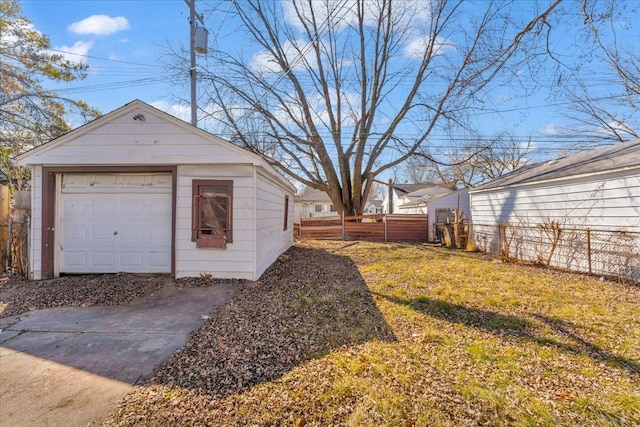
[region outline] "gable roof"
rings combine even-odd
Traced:
[[[432,187],[433,185],[434,184],[418,183],[414,183],[412,184],[393,184],[393,189],[395,190],[402,195],[414,192],[428,187]]]
[[[432,202],[439,199],[452,194],[464,193],[468,189],[464,189],[456,191],[449,190],[442,187],[437,187],[432,191],[428,192],[417,199],[404,204],[399,207],[401,209],[406,209],[408,208],[427,205]]]
[[[316,189],[311,187],[305,187],[302,196],[296,201],[301,202],[322,202],[331,203],[331,200],[327,193],[321,190]]]
[[[640,138],[630,141],[621,143],[590,151],[583,152],[554,160],[527,165],[517,169],[495,180],[470,190],[471,193],[486,190],[494,189],[509,186],[516,186],[569,178],[640,167]]]
[[[421,198],[425,196],[430,196],[440,194],[453,192],[446,188],[440,186],[434,185],[429,186],[421,188],[417,190],[403,196],[409,199],[417,199]]]
[[[99,150],[96,144],[78,145],[82,137],[93,138],[99,133],[102,139],[107,140],[112,131],[111,124],[115,122],[123,123],[123,118],[127,116],[126,123],[136,123],[143,127],[145,120],[150,132],[138,128],[129,141],[119,141],[120,146],[132,145],[145,138],[151,141],[145,141],[147,147],[160,146],[154,138],[155,134],[152,129],[164,126],[164,131],[168,125],[174,134],[185,135],[192,135],[200,147],[210,152],[230,154],[228,163],[237,162],[247,165],[249,164],[260,167],[263,171],[294,192],[294,186],[265,159],[258,155],[235,145],[152,106],[140,100],[134,100],[115,110],[74,129],[67,133],[46,143],[36,147],[19,155],[16,160],[21,166],[60,163],[79,164],[84,160],[73,155],[76,151],[70,151],[74,144],[93,151],[96,162],[100,163],[104,161],[100,156],[106,148],[103,143]],[[203,156],[202,153],[191,151],[194,163],[211,163],[211,157]],[[160,162],[166,164],[176,163],[176,159],[166,156],[158,159],[145,159],[145,162]],[[186,148],[179,148],[175,154],[183,155]],[[135,121],[141,113],[148,117]],[[139,143],[138,147],[145,144]]]

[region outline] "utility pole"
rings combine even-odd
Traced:
[[[197,108],[196,85],[196,51],[206,54],[206,36],[207,32],[204,26],[204,22],[202,16],[197,14],[195,8],[195,0],[184,0],[189,7],[190,11],[190,16],[189,20],[190,24],[190,75],[191,97],[191,123],[193,126],[197,126]],[[196,30],[202,30],[204,41],[199,39],[199,45],[196,46]],[[202,27],[197,27],[196,18],[202,25]]]

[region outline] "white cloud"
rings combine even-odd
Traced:
[[[112,17],[105,15],[94,15],[69,25],[68,30],[76,34],[80,34],[85,35],[89,34],[96,35],[107,35],[116,33],[130,28],[130,25],[128,21],[125,17]]]
[[[92,40],[87,42],[79,41],[70,46],[56,46],[54,54],[60,54],[67,60],[74,63],[79,63],[86,62],[86,56],[88,52],[93,46]]]
[[[171,104],[165,101],[159,100],[149,104],[154,107],[189,123],[191,119],[191,110],[189,105]]]
[[[341,125],[345,127],[354,125],[354,118],[360,115],[359,109],[361,98],[359,94],[347,91],[342,93]],[[274,113],[280,122],[286,125],[295,125],[294,120],[289,116],[292,115],[299,122],[305,122],[303,109],[296,103],[292,102],[284,106],[277,107]],[[328,127],[330,122],[325,99],[321,92],[313,96],[309,96],[307,99],[316,123],[323,123]],[[334,115],[336,113],[337,105],[334,98],[331,101]],[[330,88],[329,92],[331,97],[335,95],[335,90]]]
[[[551,123],[549,124],[543,128],[538,129],[538,132],[543,135],[548,136],[555,136],[560,134],[561,132],[561,128],[560,128],[556,125],[557,124]]]
[[[206,105],[200,105],[198,109],[198,127],[214,134],[215,135],[219,135],[222,130],[221,123],[225,117],[218,107],[212,104],[208,104]],[[191,123],[191,108],[189,104],[180,104],[170,103],[163,100],[160,100],[149,103],[154,107],[171,115],[188,123]]]
[[[296,2],[297,12],[293,0],[285,0],[283,4],[285,21],[302,31],[303,27],[299,14],[306,23],[310,23],[312,15],[318,23],[330,23],[332,28],[342,29],[357,23],[357,2],[353,0],[328,0],[309,2]],[[425,23],[431,15],[431,1],[423,0],[404,0],[393,5],[392,11],[394,21],[402,25],[419,26],[418,21]],[[383,1],[364,1],[364,26],[376,26],[377,18],[382,13],[387,13],[380,11]],[[313,7],[313,16],[310,7],[310,2]],[[320,25],[320,31],[327,27]]]
[[[251,67],[253,71],[259,74],[271,74],[284,72],[271,53],[267,51],[262,51],[255,55],[254,56],[251,61]],[[305,68],[305,57],[311,52],[310,49],[305,49],[306,43],[303,41],[296,42],[298,47],[288,40],[282,47],[289,64],[293,64],[293,69]]]
[[[408,43],[404,50],[404,55],[413,58],[418,59],[422,58],[426,50],[430,45],[432,40],[430,36],[423,36],[415,38]],[[432,56],[440,55],[445,53],[445,51],[455,49],[452,43],[446,39],[441,37],[437,37],[433,43],[433,52]]]

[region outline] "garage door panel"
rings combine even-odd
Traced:
[[[105,195],[99,198],[95,197],[91,199],[87,210],[89,210],[91,214],[95,214],[99,216],[113,216],[116,212],[116,204],[114,200],[109,200],[113,197],[117,197],[117,195]]]
[[[119,211],[121,214],[130,215],[140,215],[144,213],[144,208],[143,201],[138,199],[139,200],[122,200],[120,204]]]
[[[127,272],[166,273],[171,271],[172,208],[171,175],[130,175],[107,174],[103,176],[87,174],[75,176],[64,175],[60,205],[60,230],[59,267],[61,273],[104,273]]]
[[[92,240],[114,240],[114,227],[110,226],[100,225],[96,225],[91,227],[91,231],[90,235]]]
[[[92,254],[92,265],[98,267],[109,267],[114,265],[114,254],[109,252],[103,252],[94,251]]]
[[[69,266],[83,266],[87,264],[86,256],[84,252],[72,251],[64,251],[62,254],[65,264]]]
[[[148,228],[148,237],[150,241],[155,242],[163,242],[171,239],[171,231],[170,227],[150,226]]]
[[[87,214],[86,206],[84,200],[78,200],[76,199],[64,198],[61,204],[62,211],[67,212],[72,215],[77,216],[81,216]]]
[[[122,267],[141,267],[145,264],[143,263],[144,255],[139,252],[120,252],[121,263]]]
[[[137,241],[145,238],[144,227],[139,225],[123,225],[119,227],[121,231],[120,236],[121,240],[132,240]]]
[[[77,226],[73,225],[69,225],[64,229],[65,235],[63,239],[68,241],[71,240],[87,240],[87,232],[86,227],[81,225]]]
[[[167,257],[170,257],[170,252],[163,251],[163,252],[156,251],[152,251],[149,255],[149,265],[155,268],[160,268],[165,265],[164,264]]]

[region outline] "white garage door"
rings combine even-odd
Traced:
[[[59,273],[111,273],[120,272],[143,273],[171,273],[172,178],[170,174],[63,174],[58,216],[60,227],[58,253]]]

